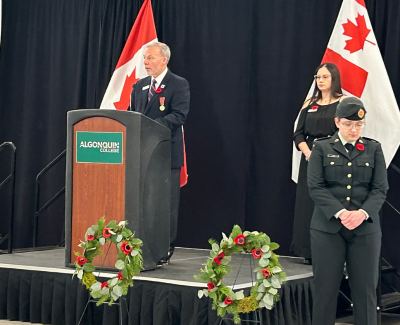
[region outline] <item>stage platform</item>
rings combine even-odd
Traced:
[[[64,248],[48,250],[24,252],[0,255],[0,319],[8,319],[46,324],[77,324],[88,299],[88,294],[85,288],[76,278],[72,279],[73,268],[64,267]],[[206,288],[205,284],[194,279],[193,275],[198,273],[209,254],[208,250],[185,248],[176,248],[170,264],[150,271],[143,272],[134,278],[134,286],[122,302],[123,324],[152,324],[213,325],[219,323],[219,319],[211,308],[211,300],[205,297],[199,299],[196,292],[201,288]],[[281,289],[281,300],[272,311],[262,310],[263,324],[296,325],[311,324],[310,315],[312,300],[311,292],[312,280],[312,267],[302,264],[303,258],[298,258],[281,256],[280,261],[287,276],[287,281]],[[238,289],[248,289],[252,286],[251,277],[255,275],[251,270],[249,254],[233,255],[231,263],[234,272],[224,278],[224,283]],[[93,304],[89,304],[89,308],[85,313],[82,324],[119,324],[118,319],[119,306],[105,306],[97,307]],[[115,273],[103,271],[95,273],[98,278],[109,278],[115,276]],[[127,314],[127,305],[129,309],[129,318]]]

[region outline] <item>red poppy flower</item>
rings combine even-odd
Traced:
[[[364,145],[360,143],[359,142],[356,146],[357,149],[361,151],[365,150],[364,149]]]
[[[108,287],[108,283],[107,282],[103,282],[101,285],[101,289],[105,288],[103,287]]]
[[[120,271],[117,276],[118,276],[118,280],[123,280],[124,278],[122,274],[122,271]]]
[[[226,296],[224,303],[227,305],[231,305],[233,301],[231,298],[227,297]]]
[[[266,277],[271,277],[272,274],[271,273],[269,269],[267,268],[266,268],[262,270],[263,275]]]
[[[77,259],[77,263],[81,266],[82,266],[89,261],[87,260],[89,259],[83,258],[78,256]]]
[[[312,106],[311,110],[312,108],[312,110],[316,110],[320,107],[316,106]]]
[[[111,236],[110,229],[108,228],[104,228],[103,231],[103,237],[108,238]]]
[[[162,91],[162,87],[161,89],[160,87],[156,89],[156,93],[161,93]]]
[[[220,265],[222,260],[224,257],[224,253],[220,253],[219,255],[218,253],[218,256],[214,258],[214,262],[215,262],[219,265]]]
[[[253,249],[252,252],[254,258],[261,258],[261,257],[263,254],[262,250],[259,248],[255,249]]]
[[[127,255],[132,251],[132,247],[126,242],[124,241],[121,246],[122,251]]]
[[[95,236],[94,238],[94,235],[88,235],[87,238],[88,241],[90,241],[94,240]]]
[[[235,243],[239,245],[243,245],[245,242],[245,238],[243,234],[236,236],[234,240]]]
[[[210,291],[216,287],[214,283],[212,282],[208,283],[207,282],[208,291]]]

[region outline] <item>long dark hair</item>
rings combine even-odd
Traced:
[[[341,87],[341,81],[340,74],[339,70],[335,64],[331,63],[324,63],[317,67],[317,68],[315,72],[316,75],[320,69],[324,67],[327,68],[331,75],[331,96],[336,99],[342,96],[343,96],[342,90]],[[317,85],[317,81],[315,79],[314,84],[314,90],[310,100],[310,104],[318,101],[322,99],[322,93],[318,87]]]

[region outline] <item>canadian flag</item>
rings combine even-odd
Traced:
[[[132,87],[139,79],[148,76],[144,67],[144,61],[143,57],[144,49],[147,44],[157,40],[157,37],[152,9],[150,0],[145,0],[141,8],[130,33],[121,55],[104,96],[100,108],[103,109],[108,109],[127,110],[129,104]]]
[[[366,125],[361,136],[372,138],[381,142],[387,167],[389,165],[397,151],[400,144],[400,113],[373,30],[370,21],[364,0],[343,0],[341,8],[325,53],[321,63],[330,62],[336,64],[340,71],[343,93],[360,98],[364,104],[367,111],[366,120]],[[297,182],[299,165],[301,153],[293,147],[292,179]],[[311,95],[311,89],[308,97]],[[297,124],[296,119],[295,128]]]

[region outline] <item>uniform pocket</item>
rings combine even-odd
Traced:
[[[323,163],[325,175],[325,179],[328,181],[338,181],[342,180],[343,176],[343,161],[344,161],[343,157],[334,158],[332,157],[324,157]]]
[[[358,158],[357,161],[358,170],[356,171],[358,172],[357,176],[357,180],[361,182],[370,182],[372,177],[372,173],[374,168],[374,160],[371,158],[366,158],[362,157],[364,158]]]

